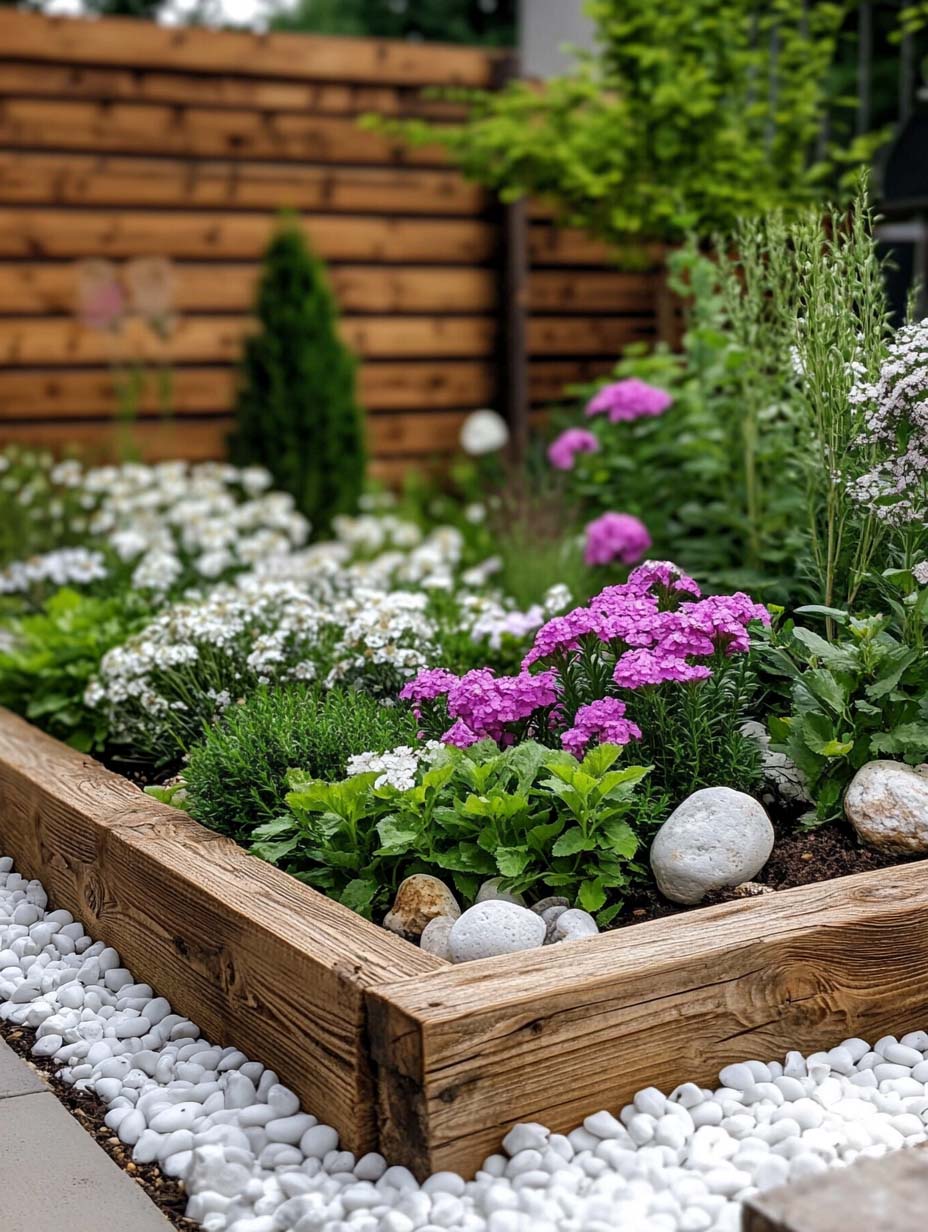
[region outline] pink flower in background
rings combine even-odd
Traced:
[[[587,524],[584,560],[589,566],[606,565],[616,562],[632,564],[640,560],[651,546],[652,540],[644,524],[633,515],[609,512]]]
[[[628,378],[605,386],[590,400],[586,408],[586,415],[591,417],[600,414],[606,414],[611,422],[633,421],[645,417],[655,417],[661,415],[672,403],[673,399],[668,393],[637,378]]]
[[[551,465],[557,469],[566,471],[573,468],[576,454],[581,453],[596,453],[599,449],[599,442],[594,434],[582,428],[569,428],[564,431],[552,442],[547,451],[547,457]]]
[[[85,325],[100,330],[114,330],[119,328],[126,310],[126,296],[116,267],[111,261],[92,259],[79,263],[77,274],[78,315]]]
[[[590,741],[594,739],[598,743],[608,743],[624,746],[632,740],[641,738],[642,732],[637,725],[624,717],[626,708],[622,701],[609,697],[596,700],[579,708],[574,717],[574,726],[562,734],[561,741],[564,748],[578,758],[582,757]]]

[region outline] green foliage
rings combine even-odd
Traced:
[[[90,597],[64,587],[50,597],[39,612],[8,622],[0,631],[0,703],[34,722],[51,734],[84,751],[99,750],[105,745],[109,727],[102,712],[84,704],[84,691],[105,652],[119,644],[144,623],[149,611],[143,597],[132,591],[105,598]]]
[[[349,756],[369,751],[379,752],[415,740],[416,722],[405,707],[387,707],[364,694],[336,689],[326,690],[297,683],[275,688],[260,688],[239,704],[231,706],[217,724],[206,731],[203,741],[192,748],[183,775],[187,796],[183,806],[201,823],[238,838],[247,838],[256,826],[277,817],[285,805],[287,771],[298,766],[312,777],[326,780],[342,777]]]
[[[271,27],[278,30],[471,44],[512,45],[515,41],[516,0],[410,0],[402,5],[393,0],[299,0],[295,6],[288,6],[272,16]]]
[[[588,6],[596,23],[600,52],[585,59],[576,74],[537,85],[518,81],[499,93],[467,93],[471,113],[464,124],[447,127],[419,121],[390,126],[417,143],[442,143],[465,173],[511,200],[527,194],[552,199],[570,223],[599,234],[620,247],[631,239],[677,239],[694,230],[704,235],[731,229],[737,220],[815,200],[830,166],[815,162],[815,151],[827,105],[826,82],[847,4],[781,0],[763,7],[746,0],[594,0]],[[839,155],[853,161],[857,149]]]
[[[774,749],[789,754],[805,775],[814,808],[802,821],[810,827],[840,818],[844,792],[855,772],[870,759],[886,757],[918,765],[928,756],[928,660],[924,648],[924,634],[928,627],[928,587],[892,601],[892,614],[856,618],[841,609],[812,606],[796,613],[827,617],[838,630],[831,642],[811,629],[789,621],[771,636],[762,656],[772,676],[789,684],[790,698],[786,713],[772,714],[768,721]],[[911,628],[917,624],[922,635],[917,645],[907,642],[901,621]]]
[[[785,601],[797,588],[795,561],[800,551],[804,510],[797,427],[788,404],[796,386],[785,314],[778,304],[795,299],[795,271],[790,260],[786,223],[775,214],[768,221],[740,223],[728,248],[739,255],[709,259],[692,242],[670,257],[670,287],[686,304],[687,317],[680,355],[661,347],[649,356],[632,347],[615,368],[612,380],[635,376],[668,391],[675,401],[662,416],[612,424],[603,415],[587,419],[583,425],[598,436],[600,452],[579,456],[570,477],[572,488],[593,515],[612,509],[631,513],[645,521],[654,542],[653,556],[669,558],[714,588],[745,588],[758,597]],[[573,390],[587,400],[596,387]]]
[[[550,890],[568,897],[607,922],[621,910],[624,893],[646,872],[634,859],[666,808],[662,800],[634,794],[649,771],[641,766],[615,768],[621,751],[617,746],[597,746],[580,764],[571,756],[527,741],[501,752],[491,741],[463,750],[448,748],[437,754],[413,788],[402,792],[391,786],[375,787],[376,773],[360,775],[340,783],[324,783],[300,774],[291,775],[290,814],[256,830],[254,851],[368,917],[387,909],[400,879],[421,870],[452,879],[460,896],[469,905],[484,878],[500,877],[505,887],[538,899]]]
[[[230,459],[239,466],[262,465],[272,473],[276,487],[293,494],[299,509],[311,520],[316,537],[325,534],[335,514],[355,512],[364,479],[363,421],[355,396],[355,359],[337,336],[337,310],[321,263],[309,250],[296,220],[285,220],[266,251],[256,307],[259,331],[246,340],[236,409],[236,428],[230,440]]]

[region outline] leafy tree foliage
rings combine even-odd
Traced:
[[[674,240],[687,232],[729,231],[737,219],[816,199],[828,170],[817,149],[827,100],[827,81],[847,2],[779,0],[765,6],[746,0],[595,0],[588,6],[598,29],[599,52],[585,57],[574,74],[548,82],[545,87],[519,81],[500,93],[468,93],[470,121],[444,130],[421,120],[396,126],[415,142],[443,142],[467,175],[512,199],[529,193],[554,199],[570,222],[617,242],[632,238]]]
[[[272,20],[273,28],[282,30],[475,44],[508,45],[515,42],[516,0],[300,0],[294,8],[279,12]]]

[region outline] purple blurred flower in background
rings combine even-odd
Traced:
[[[626,514],[608,512],[587,524],[584,560],[589,566],[606,565],[616,562],[632,564],[640,560],[651,546],[652,540],[645,525],[636,517]]]
[[[577,453],[596,453],[599,449],[599,442],[593,433],[583,428],[567,428],[548,446],[547,455],[549,463],[558,470],[572,470]]]
[[[600,414],[606,414],[611,422],[633,421],[640,418],[660,416],[672,403],[673,399],[668,393],[637,378],[628,378],[605,386],[590,400],[586,408],[586,415],[591,417]]]

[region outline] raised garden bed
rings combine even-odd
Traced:
[[[721,1066],[748,1056],[770,1057],[792,1048],[810,1051],[855,1033],[869,1038],[920,1026],[928,1014],[928,862],[924,861],[683,913],[579,942],[453,967],[380,929],[267,865],[9,713],[0,710],[0,847],[26,875],[40,878],[57,904],[78,915],[92,933],[118,949],[129,965],[218,1042],[236,1044],[271,1067],[357,1151],[375,1148],[422,1174],[445,1167],[471,1173],[516,1120],[539,1120],[556,1130],[568,1130],[605,1103],[616,1106],[649,1082],[667,1089],[684,1080],[710,1082]]]

